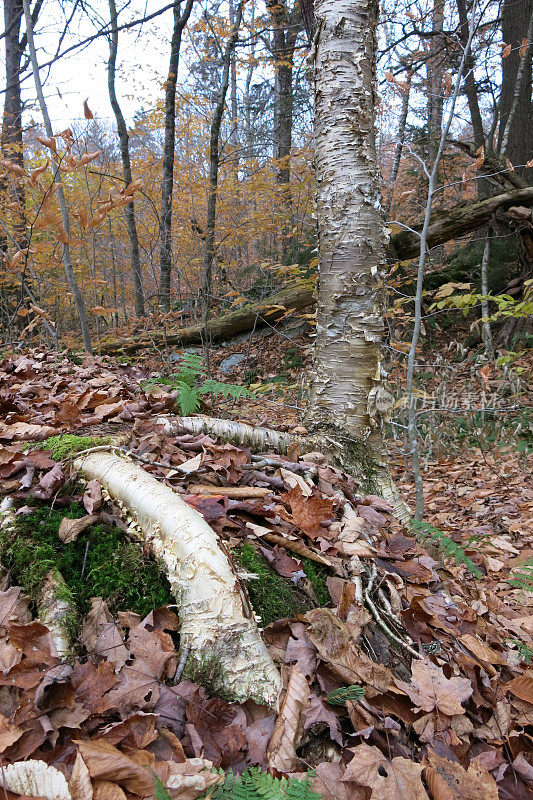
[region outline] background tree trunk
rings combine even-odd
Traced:
[[[22,0],[5,0],[4,11],[6,86],[1,136],[1,148],[3,157],[21,168],[24,166],[23,151],[21,91],[20,82],[21,59],[25,48],[20,39],[20,29],[23,12]],[[11,183],[10,192],[6,181],[2,180],[0,191],[3,198],[7,199],[8,194],[12,194],[12,201],[18,205],[14,227],[14,237],[19,247],[23,249],[26,245],[25,197],[23,180],[11,172],[9,179]]]
[[[513,106],[515,86],[520,64],[519,50],[523,39],[527,37],[528,28],[533,10],[533,0],[522,0],[518,4],[512,0],[504,0],[502,12],[502,40],[512,48],[508,56],[502,59],[502,83],[500,101],[500,120],[498,138],[498,149],[501,145],[509,115]],[[526,57],[525,70],[521,81],[519,102],[509,131],[506,154],[513,165],[522,165],[531,159],[533,151],[533,109],[532,86],[532,48],[530,47]],[[533,169],[517,168],[518,172],[526,177],[529,184],[533,179]]]
[[[205,327],[209,314],[212,285],[212,269],[215,252],[215,232],[217,192],[219,168],[219,142],[221,125],[229,83],[231,59],[237,40],[243,12],[244,0],[240,0],[235,13],[234,23],[224,51],[222,66],[222,73],[220,90],[211,125],[210,139],[208,195],[203,274],[202,302],[203,312],[203,322]],[[208,352],[206,350],[206,361],[209,370]]]
[[[182,34],[191,13],[193,0],[188,0],[183,13],[180,15],[181,0],[174,5],[173,12],[174,18],[169,69],[165,87],[165,133],[162,169],[160,234],[161,238],[160,253],[160,275],[159,302],[164,312],[168,312],[170,308],[172,257],[172,210],[175,149],[175,114],[177,75]]]
[[[292,260],[291,219],[292,201],[290,183],[290,158],[292,142],[293,108],[294,104],[293,87],[293,71],[295,46],[299,28],[295,11],[290,12],[284,0],[270,0],[267,4],[273,24],[272,52],[275,72],[274,93],[274,123],[273,136],[274,140],[273,155],[277,162],[276,180],[280,190],[280,198],[283,204],[286,217],[282,230],[282,244],[281,261],[288,263]],[[298,18],[300,13],[298,8]]]
[[[70,217],[63,189],[57,154],[52,150],[52,160],[54,167],[54,181],[56,185],[56,193],[61,214],[62,225],[67,238],[62,244],[62,258],[67,279],[75,301],[85,350],[90,353],[92,352],[90,333],[84,300],[74,273],[70,252],[70,247],[68,239],[70,231]],[[27,42],[31,61],[35,87],[47,136],[53,139],[53,130],[44,95],[39,71],[39,67],[33,35],[33,20],[29,0],[23,0],[23,4],[25,17]]]
[[[108,86],[110,101],[116,121],[119,139],[124,181],[127,187],[132,181],[131,165],[129,150],[129,137],[125,120],[117,98],[115,81],[116,75],[116,64],[118,45],[117,12],[115,0],[109,0],[110,19],[112,31],[111,35],[108,68]],[[138,238],[135,215],[134,201],[132,200],[124,209],[126,219],[130,249],[134,288],[134,299],[135,315],[139,317],[144,316],[144,300]]]

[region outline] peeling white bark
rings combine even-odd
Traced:
[[[368,395],[380,381],[380,345],[383,327],[382,287],[384,274],[386,234],[381,211],[381,201],[375,147],[375,35],[378,7],[378,0],[315,0],[316,37],[315,90],[315,157],[317,188],[317,214],[319,233],[319,277],[315,372],[310,393],[309,423],[315,428],[335,428],[355,437],[363,436],[369,431]]]
[[[99,481],[111,496],[128,511],[142,531],[142,536],[165,566],[170,584],[179,606],[181,648],[189,650],[189,660],[200,666],[217,665],[210,678],[212,689],[241,703],[250,697],[260,704],[274,705],[279,691],[280,676],[267,651],[251,612],[245,610],[239,583],[228,558],[221,548],[216,535],[200,514],[186,504],[171,488],[163,485],[137,465],[119,456],[103,452],[96,452],[74,459],[74,465],[87,479]]]
[[[37,606],[40,621],[49,629],[57,655],[61,659],[65,659],[71,651],[71,644],[69,630],[69,622],[76,614],[76,609],[68,600],[64,599],[67,586],[61,574],[56,570],[51,570],[47,576],[43,584]]]
[[[209,434],[241,446],[246,446],[258,451],[271,449],[277,453],[286,454],[291,444],[300,441],[301,437],[276,431],[268,428],[256,427],[243,423],[203,416],[199,415],[194,417],[160,417],[157,422],[164,425],[163,433],[168,436],[175,435],[181,430],[196,434]]]

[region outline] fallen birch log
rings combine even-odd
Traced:
[[[160,483],[140,467],[121,456],[106,452],[94,452],[74,458],[73,464],[87,479],[98,481],[133,519],[133,525],[165,567],[170,585],[179,607],[181,652],[188,652],[186,672],[194,680],[208,679],[211,690],[241,703],[250,698],[260,704],[275,705],[280,685],[280,676],[267,651],[251,611],[245,610],[241,587],[228,558],[219,545],[217,536],[201,515],[185,503],[171,488]]]

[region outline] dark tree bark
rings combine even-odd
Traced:
[[[476,149],[484,146],[485,142],[485,137],[482,118],[481,115],[474,71],[475,60],[471,51],[466,60],[465,67],[464,90],[466,95],[470,113],[473,132],[474,142]],[[466,0],[456,0],[460,24],[459,33],[461,44],[465,47],[468,40],[468,32],[469,28],[466,4]]]
[[[217,195],[219,168],[219,143],[221,126],[229,83],[232,54],[236,44],[241,23],[245,0],[240,0],[235,11],[234,24],[224,50],[222,62],[222,73],[220,89],[211,124],[209,160],[209,174],[207,212],[205,232],[205,244],[203,270],[202,302],[204,326],[208,321],[212,286],[212,270],[215,253],[215,232]],[[208,350],[206,354],[208,362]]]
[[[391,211],[394,186],[399,170],[403,148],[409,105],[412,75],[412,71],[408,71],[406,86],[403,90],[402,105],[399,122],[394,158],[388,182],[386,198],[384,209],[385,218],[388,219]]]
[[[24,13],[22,0],[4,0],[5,57],[6,87],[1,136],[1,148],[3,157],[23,169],[24,164],[23,153],[22,120],[22,110],[20,80],[21,61],[24,49],[20,36],[21,21]],[[11,172],[9,179],[0,178],[0,196],[6,200],[11,195],[10,202],[16,203],[18,207],[14,229],[14,237],[20,249],[26,246],[25,203],[24,181]],[[3,230],[0,232],[2,252],[7,250],[7,238]],[[5,212],[1,215],[6,219]]]
[[[533,0],[521,0],[517,3],[513,0],[504,0],[502,12],[502,37],[504,42],[512,47],[508,57],[502,59],[502,84],[500,100],[500,119],[498,137],[498,150],[501,146],[508,118],[514,103],[515,87],[520,65],[520,47],[523,39],[527,37],[530,20],[533,13]],[[529,183],[533,181],[533,169],[525,170],[518,166],[526,163],[531,159],[533,151],[533,109],[532,86],[532,49],[530,45],[526,58],[524,73],[520,82],[520,91],[518,103],[509,132],[507,145],[505,154],[521,174],[525,176]]]
[[[430,167],[434,162],[440,141],[443,115],[443,79],[444,71],[443,37],[438,35],[432,35],[430,39],[430,56],[427,62],[427,113],[428,135],[428,153]],[[444,0],[434,0],[432,15],[432,32],[435,34],[443,32],[444,14]]]
[[[115,116],[119,140],[124,181],[127,187],[132,181],[131,164],[129,149],[129,136],[126,124],[116,93],[116,64],[118,45],[117,12],[115,0],[109,0],[109,8],[112,31],[110,39],[110,46],[108,68],[108,88],[111,105]],[[138,237],[136,224],[134,200],[126,205],[124,210],[127,226],[130,249],[134,288],[134,299],[135,315],[139,317],[144,316],[144,299]]]
[[[174,5],[173,12],[173,28],[168,76],[165,85],[165,135],[162,171],[160,235],[161,239],[160,252],[160,278],[159,301],[163,311],[168,312],[170,308],[172,257],[172,216],[173,182],[175,150],[175,110],[177,77],[182,34],[190,15],[194,0],[188,0],[181,15],[181,0]]]
[[[293,109],[294,105],[293,82],[294,50],[301,23],[300,11],[297,5],[290,11],[285,0],[268,0],[267,5],[273,24],[273,38],[271,50],[274,62],[275,74],[274,97],[274,128],[273,135],[274,143],[273,154],[277,162],[277,173],[276,177],[285,211],[286,220],[282,230],[282,262],[292,258],[292,244],[290,230],[292,226],[290,220],[292,205],[290,182],[290,158],[292,146]]]

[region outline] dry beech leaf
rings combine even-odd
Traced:
[[[93,800],[93,789],[90,776],[89,771],[79,752],[78,751],[69,783],[69,789],[73,800]]]
[[[428,796],[421,779],[422,765],[401,757],[396,757],[389,761],[378,748],[361,743],[358,747],[348,749],[354,753],[354,758],[350,761],[342,780],[347,781],[352,781],[372,789],[371,800],[429,800]]]
[[[508,663],[503,655],[504,654],[498,652],[485,643],[481,642],[478,638],[470,634],[465,634],[459,637],[459,641],[472,653],[480,660],[488,663],[502,665]]]
[[[418,660],[412,662],[412,682],[409,683],[396,679],[396,685],[401,689],[406,692],[418,709],[428,712],[436,709],[447,715],[451,716],[464,713],[464,709],[461,704],[471,696],[473,691],[470,681],[466,678],[454,677],[447,679],[442,669],[429,661]]]
[[[93,790],[93,800],[127,800],[127,797],[123,789],[116,783],[105,780],[95,780]]]
[[[65,776],[58,770],[42,761],[36,760],[27,760],[18,762],[3,768],[2,773],[3,785],[7,790],[19,795],[23,795],[27,797],[41,798],[43,800],[72,800]]]
[[[304,674],[299,668],[297,664],[292,665],[286,692],[267,750],[267,759],[270,768],[283,772],[289,772],[297,770],[299,766],[299,761],[296,751],[303,730],[304,720],[303,711],[307,708],[310,698],[310,689]]]
[[[533,705],[533,676],[525,674],[515,678],[505,685],[505,691],[509,691],[517,697],[522,700]]]
[[[142,797],[153,794],[154,790],[153,777],[149,769],[138,764],[105,740],[98,740],[89,741],[77,741],[76,743],[92,778],[114,781],[123,785],[126,790]]]
[[[22,736],[24,732],[24,729],[10,722],[8,718],[2,714],[0,714],[0,753],[2,753]]]
[[[250,527],[269,543],[278,544],[282,545],[285,549],[307,558],[316,562],[327,566],[331,566],[331,561],[315,552],[309,548],[299,539],[293,540],[278,534],[271,532],[263,533],[256,530],[261,527],[247,521],[247,527]]]
[[[475,760],[471,762],[467,771],[460,764],[439,756],[435,752],[430,752],[427,758],[428,762],[424,774],[427,784],[435,800],[494,800],[498,800],[498,789],[495,780],[485,768]]]
[[[80,519],[63,518],[60,524],[58,534],[60,539],[65,543],[70,543],[76,541],[80,533],[88,527],[95,523],[98,519],[98,517],[94,515],[88,515]]]
[[[358,648],[353,639],[350,627],[339,619],[329,608],[311,610],[305,616],[309,623],[307,634],[310,640],[315,646],[326,665],[348,685],[359,683],[363,683],[381,693],[387,693],[393,684],[393,675],[384,665],[376,663]]]
[[[84,620],[81,636],[81,640],[88,653],[94,653],[103,656],[107,661],[116,664],[115,669],[117,673],[131,655],[126,647],[122,636],[113,618],[108,609],[106,602],[99,596],[91,599],[91,607]]]

